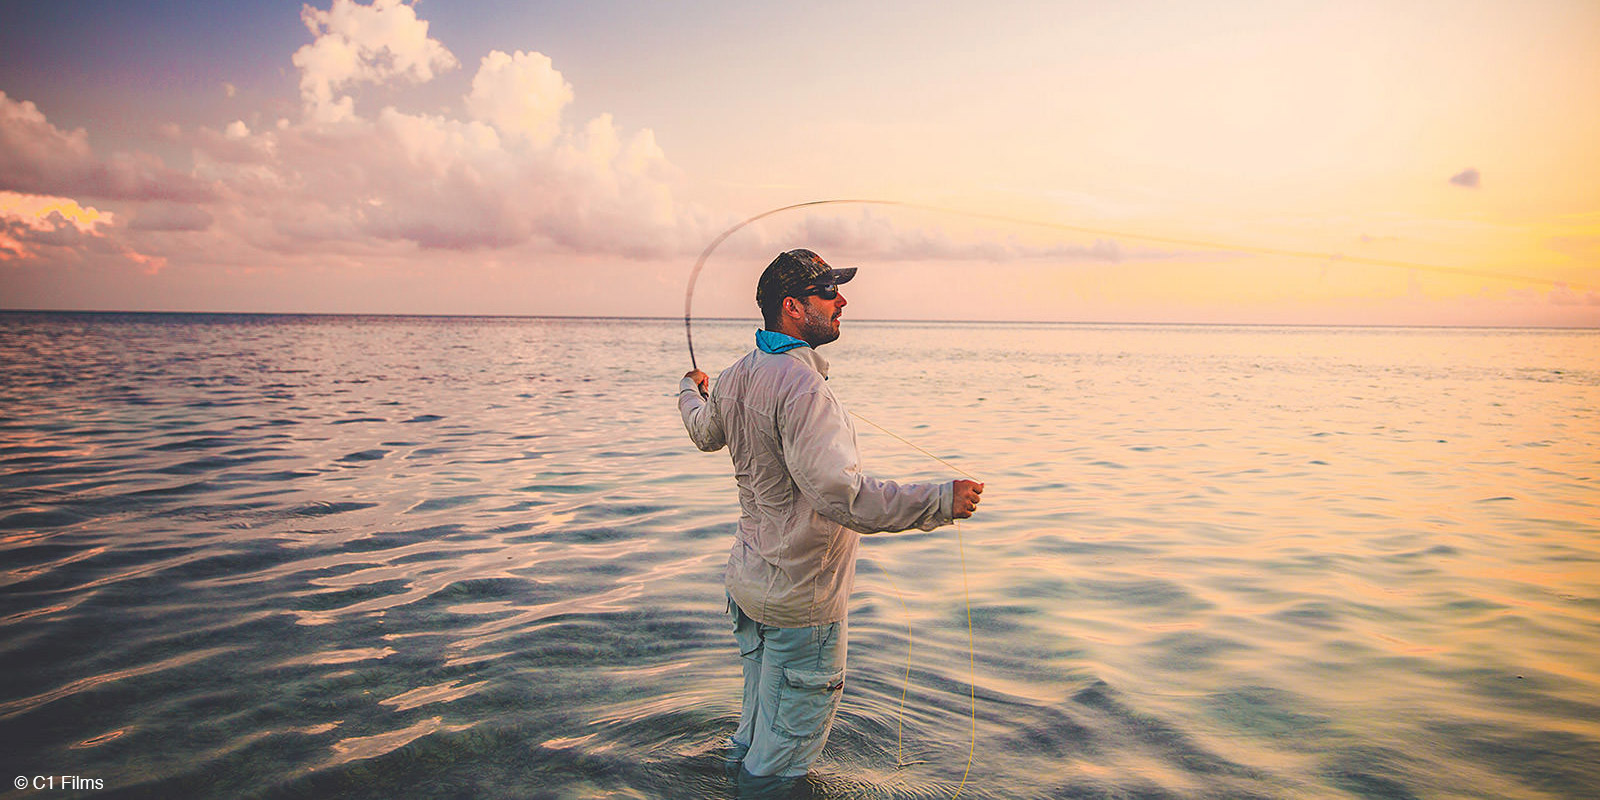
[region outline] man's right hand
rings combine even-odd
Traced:
[[[693,379],[699,390],[703,398],[708,396],[709,378],[707,374],[697,369],[694,369],[685,374],[685,377]]]
[[[975,511],[985,484],[974,481],[957,479],[953,483],[953,517],[957,519],[970,518]]]

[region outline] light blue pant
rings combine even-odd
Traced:
[[[742,760],[744,774],[760,777],[797,777],[803,775],[820,756],[834,720],[843,691],[848,629],[844,621],[807,628],[777,628],[758,623],[743,612],[730,598],[729,603],[743,667],[743,702],[739,726],[731,741],[734,760]]]

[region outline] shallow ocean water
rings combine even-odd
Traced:
[[[802,797],[926,798],[965,797],[1581,798],[1600,784],[1600,331],[882,323],[846,320],[844,338],[827,348],[834,392],[853,410],[987,481],[981,514],[961,527],[868,538],[851,611],[850,673],[839,724]],[[672,396],[687,363],[678,321],[0,313],[0,740],[6,776],[76,776],[104,783],[94,796],[733,798],[719,755],[738,714],[738,668],[720,582],[737,507],[727,455],[698,453],[684,436]],[[949,479],[950,470],[863,423],[857,425],[868,472],[901,480]],[[699,363],[711,373],[749,349],[753,322],[696,322]],[[5,798],[53,794],[8,785]]]

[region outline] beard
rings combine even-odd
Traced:
[[[801,338],[814,348],[831,342],[839,338],[839,331],[833,327],[833,315],[835,310],[832,305],[820,310],[814,305],[808,302],[805,307],[806,312],[801,331]]]

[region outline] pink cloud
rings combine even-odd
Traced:
[[[1475,168],[1469,168],[1450,177],[1449,183],[1456,186],[1475,189],[1479,187],[1481,182],[1481,176],[1479,171]]]
[[[803,242],[812,249],[849,252],[855,258],[870,258],[880,261],[1035,261],[1057,263],[1119,263],[1131,260],[1167,259],[1181,257],[1187,253],[1142,248],[1130,250],[1113,238],[1096,238],[1091,244],[1029,242],[993,229],[968,233],[958,238],[935,226],[913,227],[868,207],[854,213],[809,214],[781,235],[786,242]]]
[[[300,90],[304,104],[313,118],[323,121],[336,121],[354,116],[353,97],[338,93],[353,86],[397,81],[426,82],[433,78],[436,70],[443,71],[460,65],[453,54],[438,41],[428,36],[429,23],[418,18],[413,7],[397,0],[375,0],[370,6],[347,0],[335,0],[326,12],[307,5],[302,7],[302,20],[315,39],[295,52],[291,61],[301,71]]]
[[[203,231],[209,228],[214,221],[213,215],[203,208],[198,206],[172,203],[148,203],[142,205],[135,213],[129,225],[130,229],[138,231]]]
[[[254,245],[278,253],[301,252],[334,244],[405,242],[426,249],[469,251],[522,247],[572,253],[599,253],[644,258],[686,254],[706,238],[705,215],[675,200],[678,175],[648,129],[625,133],[608,113],[575,125],[563,118],[574,90],[546,55],[535,52],[491,52],[483,57],[459,114],[414,114],[387,107],[369,115],[358,112],[352,92],[364,84],[421,82],[457,62],[408,5],[382,0],[369,6],[339,0],[326,12],[308,8],[302,16],[317,39],[297,52],[293,62],[301,69],[302,117],[252,131],[240,120],[221,130],[203,128],[185,137],[195,150],[195,175],[219,187],[233,213],[217,213],[218,225],[239,225]]]
[[[117,154],[104,160],[92,153],[86,130],[63,131],[51,124],[33,102],[15,100],[0,91],[0,190],[28,193],[79,196],[124,200],[204,201],[212,196],[212,187],[169,168],[152,156],[137,154]]]
[[[1549,292],[1547,296],[1550,303],[1554,305],[1567,306],[1575,306],[1582,305],[1595,306],[1600,305],[1600,294],[1593,290],[1580,293],[1564,283],[1558,283]]]

